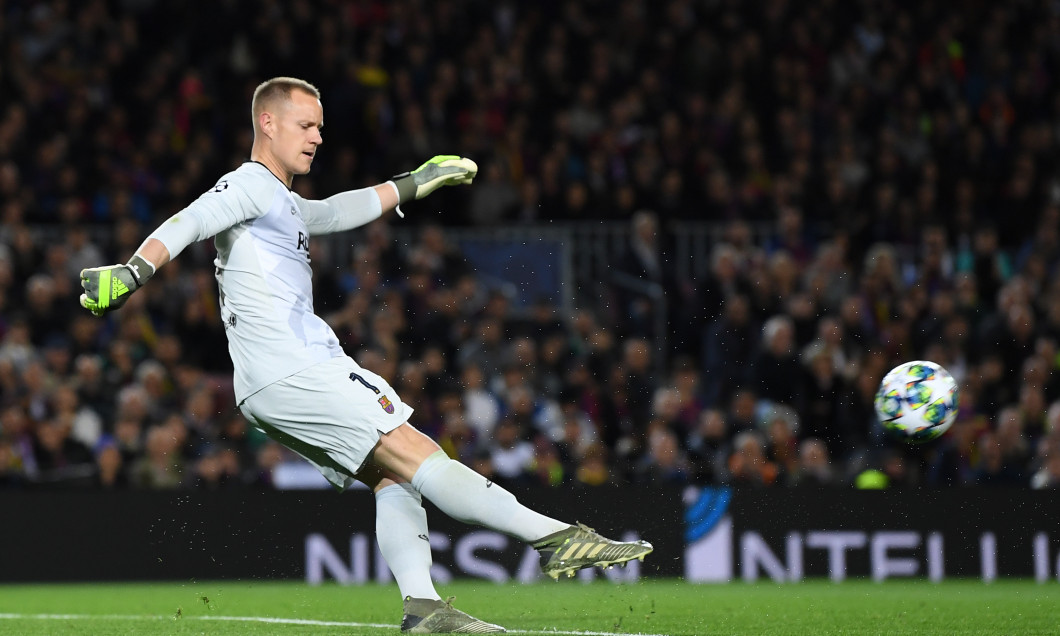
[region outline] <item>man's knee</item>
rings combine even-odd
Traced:
[[[411,481],[412,476],[423,460],[440,449],[436,443],[407,423],[381,436],[379,443],[373,451],[372,460],[375,465],[394,474],[404,481]]]

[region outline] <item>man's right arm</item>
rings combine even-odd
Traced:
[[[127,263],[81,270],[81,282],[84,292],[80,298],[81,305],[99,317],[124,305],[130,295],[145,284],[157,270],[194,242],[208,238],[255,215],[258,211],[239,187],[229,187],[228,181],[222,181],[186,208],[171,217],[150,235]]]
[[[170,261],[172,258],[169,250],[164,243],[157,239],[149,236],[137,250],[135,254],[140,256],[154,267],[155,271]]]

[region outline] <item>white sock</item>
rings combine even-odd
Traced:
[[[426,514],[422,506],[420,494],[408,483],[399,483],[382,488],[375,493],[376,505],[376,535],[380,550],[395,578],[403,598],[410,597],[440,600],[430,576],[432,561]]]
[[[441,450],[425,459],[412,479],[412,485],[424,496],[450,517],[466,523],[484,526],[531,543],[547,535],[566,529],[570,525],[540,514],[520,504],[512,494],[459,462],[452,460]]]

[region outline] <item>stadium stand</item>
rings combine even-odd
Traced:
[[[222,0],[199,12],[176,0],[6,1],[0,9],[0,488],[272,488],[288,454],[246,425],[234,407],[208,241],[185,251],[119,312],[98,320],[76,306],[80,268],[125,260],[148,232],[247,157],[249,96],[258,82],[276,75],[298,75],[322,89],[326,123],[319,165],[294,184],[307,198],[377,183],[433,154],[456,152],[476,159],[483,170],[474,186],[407,205],[405,221],[392,219],[313,247],[318,307],[356,359],[386,376],[417,411],[413,423],[484,474],[509,484],[727,483],[767,487],[820,484],[854,487],[866,470],[895,486],[1001,485],[1045,489],[1060,485],[1060,179],[1060,13],[1055,2],[917,2],[636,0],[264,2]],[[604,261],[605,278],[576,277],[554,298],[517,299],[471,263],[456,236],[516,228],[527,238],[564,228],[571,252]],[[945,439],[910,448],[884,439],[872,413],[875,388],[888,368],[910,359],[931,359],[947,367],[962,384],[960,415]]]

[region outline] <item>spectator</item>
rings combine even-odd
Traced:
[[[567,473],[572,473],[578,462],[584,455],[589,447],[598,441],[599,435],[596,425],[580,406],[577,394],[573,391],[567,391],[560,397],[559,406],[562,416],[562,436],[557,442],[561,459],[567,468]]]
[[[460,366],[465,367],[472,363],[480,368],[486,382],[487,386],[491,386],[501,372],[503,356],[503,327],[497,319],[485,318],[477,323],[475,336],[467,340],[459,347],[457,355],[457,362]]]
[[[80,404],[80,399],[73,384],[64,384],[54,389],[52,396],[52,412],[56,418],[68,423],[70,427],[70,437],[88,448],[94,448],[102,435],[102,421],[99,415],[87,407]]]
[[[467,265],[464,257],[456,246],[450,242],[441,226],[432,224],[423,227],[420,233],[418,242],[409,249],[408,259],[411,267],[425,268],[436,281],[455,281],[466,271]]]
[[[1050,426],[1046,435],[1037,442],[1036,450],[1031,464],[1032,476],[1032,487],[1036,488],[1053,487],[1055,483],[1055,458],[1060,456],[1060,427],[1055,426],[1057,414],[1057,404],[1050,407],[1049,418]]]
[[[777,466],[785,476],[797,470],[799,459],[798,454],[799,448],[798,437],[800,426],[797,414],[789,407],[775,406],[768,413],[763,424],[766,446],[766,457]]]
[[[260,488],[274,488],[274,473],[277,467],[283,463],[285,450],[279,443],[268,440],[258,449],[256,466],[248,476],[248,484]]]
[[[844,427],[842,438],[846,441],[842,446],[837,444],[834,452],[830,447],[830,453],[845,452],[852,459],[864,454],[868,449],[877,447],[881,444],[882,428],[878,423],[874,405],[875,395],[882,378],[866,369],[861,371],[848,387],[842,399],[841,417]]]
[[[534,438],[534,456],[532,462],[532,468],[536,483],[544,486],[553,487],[561,485],[566,479],[564,466],[556,445],[549,439],[541,434]]]
[[[64,248],[67,254],[65,277],[70,280],[75,280],[79,277],[79,273],[82,269],[96,266],[101,262],[105,262],[105,258],[99,246],[93,242],[85,225],[77,224],[68,226],[66,233]]]
[[[207,448],[199,458],[192,464],[190,474],[185,477],[192,481],[189,487],[200,490],[213,490],[240,485],[242,477],[239,470],[239,462],[234,451],[221,445],[214,445]]]
[[[764,443],[759,433],[752,431],[744,431],[736,436],[733,443],[733,450],[728,460],[728,470],[727,481],[734,485],[759,486],[773,486],[781,475],[780,467],[766,457]]]
[[[443,417],[443,424],[437,438],[439,445],[449,457],[456,459],[466,464],[472,463],[477,455],[478,450],[483,443],[478,436],[477,431],[469,426],[462,411],[458,410],[445,413]]]
[[[708,326],[703,338],[703,362],[705,370],[705,400],[708,405],[717,406],[740,387],[750,381],[750,371],[753,364],[759,326],[753,322],[748,301],[743,295],[735,295],[725,301],[722,315]]]
[[[655,485],[664,484],[685,484],[691,479],[692,471],[687,458],[679,443],[676,435],[669,428],[659,428],[649,437],[647,453],[641,461],[638,472],[642,481]]]
[[[658,217],[654,212],[643,210],[633,214],[631,225],[632,229],[628,246],[614,267],[614,284],[616,300],[624,333],[645,337],[652,335],[656,315],[664,306],[668,309],[666,317],[668,324],[672,315],[669,310],[676,306],[678,289],[670,253],[660,242]]]
[[[1007,461],[1002,444],[995,433],[986,433],[982,437],[978,446],[980,454],[975,470],[975,479],[977,484],[985,486],[1003,486],[1022,485],[1025,481],[1021,466]]]
[[[71,424],[62,417],[42,422],[37,426],[33,449],[34,455],[34,463],[38,472],[36,478],[39,482],[52,485],[88,486],[95,471],[93,455],[87,447],[70,436]]]
[[[653,359],[649,342],[643,339],[631,338],[624,341],[622,345],[622,365],[626,373],[626,388],[632,416],[636,425],[644,426],[650,416],[651,400],[658,383],[654,378]]]
[[[531,471],[535,453],[534,445],[524,437],[529,433],[515,421],[506,418],[499,423],[489,447],[490,462],[492,467],[491,472],[502,485],[525,483],[531,480]]]
[[[180,455],[181,441],[172,425],[155,425],[146,433],[145,454],[131,467],[130,480],[133,486],[140,489],[157,490],[178,488],[181,484],[184,471],[184,463]]]
[[[835,357],[822,350],[818,350],[806,361],[804,405],[801,413],[802,427],[801,436],[818,438],[826,443],[830,450],[842,454],[850,448],[844,425],[842,407],[846,386],[838,372]]]
[[[698,483],[708,484],[721,482],[726,472],[726,462],[730,452],[727,426],[724,415],[718,410],[706,410],[701,413],[698,427],[692,431],[685,445],[692,474],[691,479]]]
[[[13,444],[9,441],[5,439],[0,439],[0,487],[8,489],[14,489],[22,486],[26,481],[26,476],[14,448]]]
[[[14,368],[21,371],[35,354],[35,349],[31,341],[29,326],[25,320],[14,320],[8,327],[0,347],[0,361],[10,362]]]
[[[734,246],[725,241],[714,246],[710,259],[711,268],[707,277],[701,282],[697,291],[696,306],[699,310],[697,317],[704,323],[708,323],[717,318],[728,301],[738,296],[745,296],[749,293],[748,284],[744,277],[751,264],[741,261],[741,252]],[[750,238],[748,229],[748,242]]]
[[[880,461],[880,469],[885,476],[888,486],[892,488],[907,488],[917,486],[920,480],[920,474],[909,459],[909,454],[895,448],[888,448],[883,451]]]
[[[589,446],[581,458],[575,473],[575,480],[580,484],[587,486],[602,486],[613,482],[606,446],[595,442]]]
[[[145,432],[178,414],[189,414],[189,456],[206,450],[195,440],[230,443],[244,466],[258,467],[257,445],[228,436],[226,365],[211,278],[212,244],[200,243],[111,321],[76,315],[68,306],[80,267],[133,253],[144,232],[211,184],[202,180],[241,161],[248,140],[224,94],[254,85],[258,69],[317,68],[324,99],[362,116],[332,122],[322,164],[298,186],[325,197],[342,185],[377,183],[404,167],[415,149],[452,144],[484,166],[481,186],[412,205],[403,226],[374,223],[346,244],[313,244],[317,299],[344,345],[371,359],[361,362],[421,395],[417,414],[429,426],[444,427],[443,376],[475,364],[484,378],[465,387],[465,417],[485,444],[502,416],[491,394],[530,381],[534,413],[544,400],[571,399],[599,434],[575,445],[589,474],[620,482],[649,450],[650,395],[670,383],[682,394],[677,438],[700,480],[714,479],[710,455],[725,451],[731,435],[756,428],[758,400],[788,404],[799,411],[801,437],[824,441],[836,473],[885,467],[871,400],[881,375],[899,362],[926,358],[944,364],[962,384],[961,419],[925,465],[916,454],[901,457],[898,481],[957,485],[1019,471],[1019,486],[1044,469],[1047,458],[1032,451],[1050,435],[1045,406],[1060,397],[1056,350],[1060,335],[1060,247],[1054,173],[1060,150],[1052,119],[1060,88],[1052,73],[1060,55],[1020,29],[994,29],[992,24],[1053,24],[1049,3],[1004,3],[975,15],[935,0],[865,18],[858,11],[822,12],[811,3],[685,3],[679,20],[632,0],[641,29],[616,28],[628,12],[596,16],[599,29],[584,31],[576,18],[590,5],[572,0],[570,12],[540,20],[532,3],[465,12],[458,24],[445,18],[449,3],[375,20],[349,20],[340,2],[315,7],[333,43],[264,55],[295,7],[283,4],[233,44],[209,34],[239,31],[239,3],[218,5],[207,22],[187,24],[175,3],[141,3],[136,12],[99,13],[97,3],[44,3],[32,11],[6,9],[0,32],[0,167],[0,442],[21,485],[40,479],[32,450],[47,423],[75,415],[71,434],[92,448],[111,434],[126,472],[146,457]],[[473,222],[485,230],[518,219],[569,232],[578,309],[563,317],[558,299],[527,309],[468,264],[449,228]],[[581,272],[611,273],[595,261],[666,289],[668,348],[656,341],[657,303],[638,292],[611,304]],[[758,346],[763,321],[792,326],[789,347],[809,370],[789,382],[790,357]],[[517,337],[531,338],[534,363],[506,369],[505,352]],[[463,34],[492,23],[519,25],[504,37],[466,39]],[[673,353],[690,354],[680,377],[664,378],[657,370],[676,367]],[[383,42],[410,55],[388,55],[352,42]],[[272,452],[263,452],[256,483],[268,484]],[[1015,405],[1024,424],[1018,435],[1001,413]],[[792,56],[790,43],[812,41],[812,54]],[[1005,471],[987,468],[998,442]],[[557,423],[550,431],[566,440],[573,433]],[[355,60],[356,73],[334,72]],[[161,34],[159,24],[187,27]],[[731,49],[732,65],[716,64]]]
[[[518,202],[518,194],[500,161],[493,161],[484,166],[471,197],[469,219],[477,225],[488,225],[495,224],[500,220],[510,218]]]
[[[943,438],[928,470],[926,483],[931,486],[960,486],[974,483],[973,455],[977,447],[977,439],[982,427],[976,420],[958,416],[947,436]]]
[[[1021,469],[1027,466],[1031,458],[1032,450],[1031,443],[1026,434],[1024,414],[1017,406],[1010,406],[1001,410],[998,416],[996,428],[996,439],[999,445],[1003,462],[1007,465]]]
[[[778,404],[783,404],[801,411],[803,398],[802,383],[805,375],[795,353],[795,336],[794,325],[791,319],[783,315],[778,315],[767,321],[762,329],[761,350],[757,355],[753,365],[756,388],[759,398]]]
[[[789,481],[794,484],[804,486],[824,486],[837,485],[839,482],[830,461],[827,445],[820,439],[810,437],[805,439],[799,444],[797,469],[789,473]]]
[[[476,433],[477,438],[482,441],[489,439],[500,417],[501,411],[501,402],[486,386],[484,374],[478,364],[470,363],[465,365],[462,375],[463,392],[462,399],[465,409],[465,418],[467,423]]]
[[[681,357],[675,361],[672,376],[672,383],[675,391],[676,409],[673,420],[678,432],[682,439],[686,438],[689,431],[697,425],[700,414],[705,406],[701,393],[701,379],[699,371],[690,357]]]
[[[1047,458],[1042,468],[1032,475],[1030,484],[1031,488],[1038,490],[1060,488],[1060,455],[1053,455]]]
[[[108,438],[101,440],[95,452],[97,472],[96,477],[98,487],[105,490],[116,490],[128,487],[128,476],[121,451],[116,443]]]

